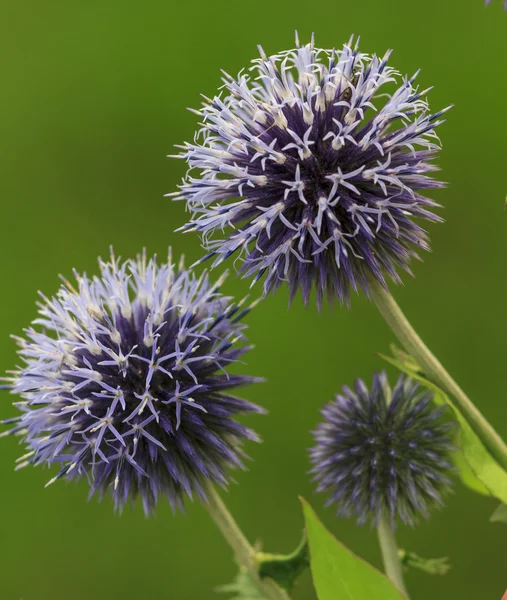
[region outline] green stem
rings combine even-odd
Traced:
[[[425,376],[450,396],[454,401],[459,410],[494,458],[507,470],[507,446],[495,430],[446,370],[425,344],[411,325],[390,293],[379,283],[375,281],[371,283],[370,294],[378,309],[407,352],[415,359],[424,372]]]
[[[391,528],[385,515],[382,515],[377,529],[378,533],[379,542],[383,559],[386,574],[393,583],[405,596],[408,600],[408,594],[404,583],[403,572],[403,567],[398,553],[398,549],[394,533]]]
[[[209,484],[206,489],[208,499],[208,503],[205,505],[210,515],[225,539],[230,545],[239,564],[246,569],[259,588],[269,600],[290,600],[288,593],[284,590],[273,580],[269,578],[260,579],[256,557],[256,552],[247,539],[241,530],[213,485]]]

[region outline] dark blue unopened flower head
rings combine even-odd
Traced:
[[[144,255],[135,260],[100,262],[100,276],[91,278],[75,273],[77,285],[66,281],[52,300],[42,296],[38,318],[18,341],[23,365],[7,379],[12,392],[21,396],[23,401],[16,403],[23,415],[3,422],[15,425],[3,434],[22,434],[29,451],[21,460],[19,466],[57,463],[59,471],[49,484],[62,477],[73,479],[88,478],[92,493],[102,495],[109,490],[119,510],[128,500],[140,495],[146,514],[153,511],[159,497],[166,497],[173,508],[182,508],[185,495],[206,498],[206,481],[226,486],[228,468],[243,467],[243,440],[258,440],[256,433],[234,419],[236,415],[261,411],[258,407],[233,395],[233,387],[256,381],[252,377],[227,373],[227,368],[247,350],[241,319],[252,308],[236,304],[218,292],[223,280],[213,284],[204,273],[199,279],[181,264],[174,266],[170,256],[167,263],[158,265],[155,258],[148,261]]]
[[[448,456],[453,449],[450,433],[454,423],[442,419],[443,408],[433,406],[431,392],[422,390],[410,379],[401,376],[393,390],[389,386],[385,372],[374,376],[372,390],[368,390],[362,380],[358,379],[353,390],[345,386],[341,394],[321,411],[324,419],[313,432],[316,444],[310,451],[314,479],[318,484],[317,490],[330,493],[328,504],[336,505],[338,514],[346,517],[354,515],[360,525],[368,521],[375,525],[384,513],[393,527],[398,516],[405,523],[414,524],[419,514],[427,518],[431,505],[442,503],[442,494],[450,485],[449,474],[452,469]]]
[[[186,201],[193,217],[181,230],[201,232],[207,254],[204,259],[214,257],[214,267],[233,254],[242,261],[240,272],[256,280],[264,276],[264,293],[274,289],[287,280],[292,296],[300,289],[306,303],[314,286],[319,307],[324,294],[347,302],[351,288],[368,291],[368,280],[373,277],[385,285],[386,274],[399,282],[398,269],[409,271],[409,262],[420,249],[429,250],[428,237],[419,220],[440,221],[432,211],[436,204],[421,193],[444,185],[430,177],[437,168],[431,163],[440,146],[435,130],[445,109],[432,115],[425,98],[429,89],[421,90],[414,84],[416,76],[403,78],[387,64],[390,51],[381,59],[361,53],[351,41],[340,50],[316,49],[313,42],[301,47],[296,39],[296,48],[269,57],[261,50],[261,57],[235,78],[225,74],[221,94],[205,101],[200,111],[195,111],[203,121],[193,143],[185,143],[179,156],[187,161],[190,169],[174,198]]]

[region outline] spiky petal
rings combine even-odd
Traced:
[[[173,508],[182,508],[184,496],[206,497],[203,483],[207,480],[222,486],[227,485],[227,469],[243,466],[242,440],[258,440],[254,432],[234,419],[235,415],[262,411],[259,407],[230,394],[234,387],[257,380],[248,376],[227,374],[227,367],[248,350],[240,320],[251,308],[233,302],[218,292],[224,278],[213,284],[205,273],[199,279],[181,263],[175,267],[170,255],[167,263],[158,266],[155,258],[147,261],[145,254],[137,259],[122,262],[111,254],[110,262],[100,262],[100,276],[91,278],[75,273],[77,286],[65,281],[55,298],[42,297],[38,317],[19,340],[19,353],[24,365],[7,379],[12,392],[23,397],[17,404],[23,415],[3,422],[15,425],[3,434],[22,434],[30,450],[17,465],[56,463],[61,468],[49,484],[62,477],[73,479],[88,478],[92,493],[104,494],[109,489],[120,511],[128,500],[140,496],[146,513],[153,512],[159,496],[165,496]]]

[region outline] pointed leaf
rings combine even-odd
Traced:
[[[263,553],[257,553],[256,558],[259,565],[259,574],[261,578],[268,577],[275,580],[281,587],[290,592],[296,580],[300,574],[310,566],[309,551],[306,537],[304,537],[294,552],[288,555],[284,555]]]
[[[406,600],[405,596],[392,584],[386,576],[358,556],[354,554],[328,531],[320,521],[311,507],[305,500],[301,499],[304,513],[310,553],[310,560],[313,579],[319,600]]]
[[[408,552],[400,548],[399,553],[400,559],[403,565],[408,568],[414,568],[431,575],[443,575],[447,574],[451,567],[448,557],[434,558],[424,558],[412,552]]]
[[[233,582],[229,584],[220,587],[216,590],[220,593],[232,594],[229,600],[266,600],[266,597],[258,589],[256,585],[248,573],[244,568],[240,568],[240,570]]]
[[[500,504],[495,510],[491,516],[490,519],[491,522],[496,522],[507,523],[507,505],[503,504]]]

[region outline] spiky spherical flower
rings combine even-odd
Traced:
[[[341,50],[316,49],[313,42],[301,48],[296,38],[296,48],[268,57],[261,51],[261,58],[253,61],[253,67],[234,78],[225,74],[222,94],[206,100],[198,114],[203,120],[194,142],[183,146],[180,156],[191,167],[178,192],[170,195],[186,201],[193,217],[181,230],[201,232],[208,259],[214,256],[214,266],[235,253],[242,258],[241,272],[246,276],[264,277],[265,294],[287,280],[292,297],[300,288],[306,303],[315,284],[319,307],[325,290],[331,299],[337,295],[340,301],[348,301],[350,288],[367,290],[370,276],[385,284],[386,273],[398,282],[398,268],[409,271],[409,260],[417,256],[417,249],[429,250],[427,233],[414,219],[441,220],[430,211],[437,205],[418,191],[443,186],[429,175],[437,169],[431,162],[440,145],[434,129],[444,121],[438,119],[446,110],[431,115],[425,97],[428,90],[419,91],[414,85],[415,76],[403,79],[387,63],[390,51],[381,59],[361,53],[352,41]],[[232,227],[233,231],[224,239],[215,239],[211,234]]]
[[[171,260],[161,265],[144,255],[136,260],[100,262],[100,277],[75,274],[77,286],[65,281],[55,298],[42,297],[37,318],[26,332],[26,339],[18,338],[20,356],[24,365],[8,379],[11,391],[24,399],[17,404],[23,415],[3,422],[14,423],[14,427],[2,435],[19,433],[24,436],[29,452],[22,458],[19,466],[58,463],[61,469],[49,484],[64,476],[69,479],[87,478],[91,486],[90,495],[111,492],[116,508],[121,509],[128,500],[140,496],[146,513],[153,512],[159,496],[165,496],[173,508],[182,508],[185,495],[206,498],[205,481],[226,486],[228,467],[243,467],[242,441],[259,439],[253,431],[234,420],[235,415],[262,411],[258,407],[231,394],[234,387],[256,381],[253,377],[226,373],[226,368],[247,350],[241,319],[251,309],[235,303],[218,292],[223,280],[212,284],[205,273],[199,279],[181,263],[176,267]]]
[[[442,495],[451,483],[448,476],[452,468],[449,457],[453,447],[450,434],[455,424],[442,418],[443,407],[435,407],[432,403],[433,395],[427,390],[421,391],[417,383],[401,375],[392,392],[385,373],[375,374],[371,392],[359,378],[353,390],[345,386],[341,395],[322,409],[323,420],[313,433],[316,444],[310,451],[314,479],[318,484],[317,490],[330,493],[328,504],[337,504],[337,514],[343,516],[355,516],[360,524],[370,521],[376,525],[382,514],[386,514],[393,527],[397,517],[407,524],[414,524],[418,514],[427,517],[431,505],[442,503]]]

